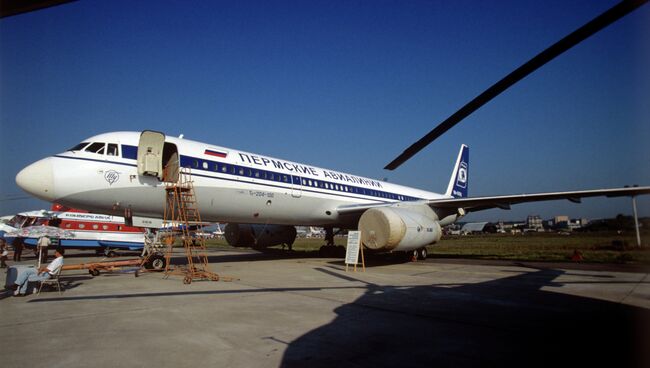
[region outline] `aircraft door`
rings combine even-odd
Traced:
[[[295,198],[300,198],[302,193],[302,189],[301,178],[298,176],[291,176],[292,180],[292,196]]]
[[[152,131],[143,131],[141,134],[138,147],[137,159],[138,165],[138,174],[140,175],[157,177],[159,180],[163,180],[163,155],[165,136],[163,133]]]

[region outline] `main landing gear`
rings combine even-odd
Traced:
[[[326,227],[325,229],[326,233],[325,237],[326,245],[321,246],[319,250],[320,257],[331,258],[341,258],[345,256],[345,246],[338,246],[334,245],[334,237],[335,233],[332,227]]]
[[[413,262],[415,262],[418,260],[424,260],[426,259],[428,255],[427,250],[425,247],[419,249],[415,249],[411,251],[407,251],[406,253],[407,255],[407,259]]]

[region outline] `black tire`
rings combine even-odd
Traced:
[[[319,256],[323,258],[327,258],[330,257],[330,248],[331,247],[323,245],[325,246],[321,246],[319,250]]]
[[[112,258],[117,257],[117,253],[116,252],[111,250],[106,253],[106,255],[108,258]]]
[[[100,271],[96,269],[90,269],[89,272],[91,275],[95,277],[95,276],[99,276],[100,275]]]
[[[157,254],[153,254],[149,259],[145,265],[145,268],[151,270],[161,271],[165,269],[166,265],[166,259],[163,255]]]
[[[346,254],[346,249],[344,246],[340,245],[338,246],[336,246],[336,258],[344,258]]]
[[[417,261],[417,260],[419,256],[419,251],[418,249],[414,249],[414,250],[406,252],[407,258],[407,260],[413,262]]]
[[[419,258],[421,260],[426,260],[428,253],[426,248],[421,248],[419,251],[418,259]]]

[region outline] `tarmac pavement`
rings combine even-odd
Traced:
[[[8,291],[0,301],[0,346],[2,367],[195,367],[201,365],[218,367],[405,367],[544,366],[566,364],[585,366],[650,367],[650,279],[647,271],[623,266],[581,269],[570,264],[537,264],[429,259],[425,262],[392,264],[383,258],[370,259],[366,272],[346,272],[341,259],[300,258],[290,253],[261,254],[250,250],[217,250],[210,250],[211,270],[237,279],[231,282],[195,281],[186,286],[178,275],[167,278],[161,273],[147,273],[135,278],[132,268],[92,277],[84,270],[63,272],[61,279],[66,288],[61,295],[54,289],[20,298],[10,296]],[[66,265],[97,260],[89,254],[68,252]],[[2,271],[0,280],[4,286],[6,274]]]

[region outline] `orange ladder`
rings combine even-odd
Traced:
[[[176,268],[171,266],[171,259],[173,251],[173,239],[170,234],[167,239],[166,266],[165,272],[166,276],[173,274],[179,274],[184,276],[183,283],[190,284],[193,279],[219,281],[219,275],[210,271],[205,244],[205,239],[201,236],[197,236],[197,232],[202,232],[202,222],[196,199],[190,168],[181,168],[177,183],[166,182],[166,200],[163,227],[167,229],[171,229],[171,233],[180,234],[183,242],[187,264]]]

